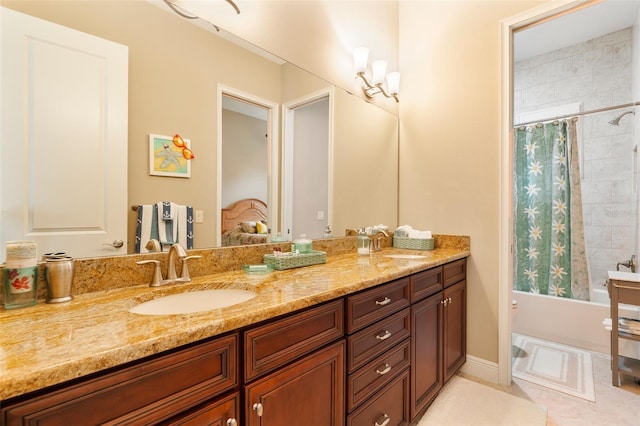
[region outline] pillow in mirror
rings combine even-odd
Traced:
[[[259,221],[255,223],[257,224],[256,225],[257,233],[260,234],[267,234],[268,232],[268,228],[266,224],[266,223]]]
[[[257,229],[256,225],[257,225],[255,221],[250,221],[248,222],[241,222],[240,225],[242,229],[242,231],[246,233],[250,233],[254,234],[257,233]]]

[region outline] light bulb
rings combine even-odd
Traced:
[[[372,80],[374,85],[380,84],[384,82],[386,72],[387,62],[383,60],[377,60],[372,62],[372,69],[373,75]]]
[[[368,59],[369,49],[365,47],[358,47],[353,51],[354,65],[356,74],[360,73],[364,73],[366,70]]]
[[[398,72],[390,72],[386,77],[387,84],[388,90],[390,94],[394,95],[399,93],[399,89],[400,73]]]

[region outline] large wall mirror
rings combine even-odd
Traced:
[[[33,16],[128,46],[128,87],[127,232],[125,237],[127,253],[134,252],[136,214],[130,206],[167,201],[193,206],[198,213],[194,227],[194,248],[212,247],[220,244],[222,209],[237,201],[227,197],[240,186],[237,175],[226,174],[226,179],[235,179],[235,189],[220,193],[222,171],[225,167],[224,152],[218,143],[225,127],[218,117],[232,118],[237,123],[228,129],[239,135],[248,128],[239,124],[242,113],[225,103],[223,115],[220,87],[230,88],[235,93],[245,93],[276,106],[272,112],[278,118],[266,127],[271,148],[234,152],[234,163],[227,164],[227,171],[238,170],[242,155],[246,156],[246,165],[256,161],[267,175],[259,184],[262,193],[255,195],[238,192],[232,198],[265,198],[273,232],[286,232],[283,223],[283,192],[289,185],[283,180],[284,106],[321,92],[328,95],[327,146],[326,211],[313,210],[314,219],[330,225],[336,235],[344,235],[344,229],[383,223],[393,227],[397,225],[398,149],[398,117],[332,85],[309,72],[256,48],[248,49],[221,37],[204,22],[197,25],[154,2],[141,0],[121,1],[21,1],[3,0],[0,5]],[[196,158],[191,162],[190,178],[178,178],[149,174],[149,134],[172,135],[176,133],[189,140]],[[11,227],[3,214],[0,227]],[[114,255],[109,246],[105,246],[103,255]],[[87,257],[85,253],[72,251],[73,257]],[[310,237],[321,237],[309,231]],[[303,228],[295,233],[305,233]]]

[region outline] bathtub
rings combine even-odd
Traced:
[[[607,291],[598,289],[593,291],[594,302],[546,296],[513,290],[513,300],[518,303],[514,306],[512,324],[512,332],[527,335],[601,353],[610,353],[610,333],[602,324],[603,320],[610,317],[609,299]],[[620,339],[620,353],[629,356],[637,357],[640,352],[640,343]],[[640,307],[628,305],[619,305],[619,315],[640,320]]]

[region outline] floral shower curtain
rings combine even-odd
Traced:
[[[580,181],[575,118],[567,121],[556,121],[516,128],[515,169],[515,277],[514,286],[516,290],[563,297],[588,300],[589,288],[587,263],[585,250],[580,189]]]

